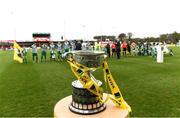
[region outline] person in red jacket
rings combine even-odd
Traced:
[[[126,56],[127,44],[125,40],[122,45],[123,52],[123,56]]]
[[[116,49],[115,51],[116,47],[114,41],[111,46],[112,50],[112,56],[113,58],[116,54],[115,55]]]

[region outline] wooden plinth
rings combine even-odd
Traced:
[[[105,102],[106,106],[106,109],[103,111],[99,113],[91,115],[82,115],[76,114],[72,112],[69,110],[69,106],[72,100],[72,96],[70,96],[72,95],[68,96],[62,99],[55,105],[54,110],[54,117],[57,118],[124,118],[128,117],[129,112],[126,110],[119,108],[116,107],[110,99],[106,104]],[[107,94],[102,95],[105,97],[106,95]]]

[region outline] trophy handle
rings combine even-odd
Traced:
[[[69,60],[71,58],[72,60],[73,56],[73,53],[71,52],[67,52],[62,55],[62,56],[65,60]]]

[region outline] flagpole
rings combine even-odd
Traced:
[[[15,21],[13,9],[10,14],[11,14],[12,18],[13,33],[14,34],[13,37],[14,35],[13,40],[16,41],[16,30]]]
[[[64,33],[63,40],[66,39],[66,20],[64,18]]]

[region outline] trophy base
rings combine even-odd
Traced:
[[[72,101],[70,105],[69,106],[70,111],[71,111],[78,114],[83,114],[85,115],[98,113],[106,109],[106,105],[103,103],[101,103],[98,96],[91,93],[90,91],[83,87],[83,85],[78,81],[80,80],[76,80],[72,82]],[[98,85],[101,86],[102,84],[102,82],[98,80],[96,80]],[[103,97],[103,92],[102,95]]]
[[[80,113],[76,113],[69,110],[70,108],[69,109],[70,105],[69,107],[70,102],[72,102],[72,95],[70,95],[62,99],[57,102],[54,108],[54,118],[127,118],[129,114],[128,110],[125,110],[121,108],[115,106],[113,102],[110,100],[106,102],[106,109],[104,111],[97,113],[89,115],[81,115]],[[103,95],[104,99],[106,98],[107,94],[105,94]]]
[[[72,106],[72,104],[70,105],[69,106],[70,111],[71,111],[78,114],[85,115],[95,114],[103,111],[106,109],[106,105],[104,103],[102,106],[98,107],[99,108],[84,110],[86,109],[79,109],[75,107]],[[88,107],[89,105],[87,105],[84,107]],[[92,105],[90,105],[90,106],[91,106]]]

